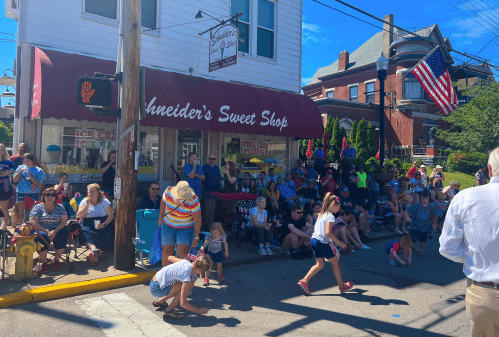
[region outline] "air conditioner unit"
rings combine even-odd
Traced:
[[[18,11],[19,13],[18,4],[18,0],[5,0],[5,17],[10,18],[11,18],[17,21],[18,17]]]

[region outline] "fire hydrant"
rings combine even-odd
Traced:
[[[16,254],[15,273],[8,278],[13,281],[21,281],[31,279],[37,276],[33,271],[33,253],[42,249],[43,245],[33,241],[37,236],[32,225],[28,223],[23,224],[23,225],[16,227],[15,233],[13,240],[15,243],[7,248],[7,252],[11,254]]]

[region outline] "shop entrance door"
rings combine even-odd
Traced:
[[[202,135],[201,131],[185,130],[178,130],[178,139],[177,162],[177,171],[182,179],[183,177],[182,171],[185,164],[188,163],[188,158],[189,154],[194,152],[198,154],[198,164],[202,166],[204,162],[200,150],[202,147]]]

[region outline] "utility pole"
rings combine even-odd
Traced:
[[[117,199],[115,231],[114,268],[120,270],[129,270],[135,267],[135,248],[132,240],[135,236],[135,223],[137,176],[135,168],[135,152],[137,148],[137,140],[136,133],[140,102],[139,96],[140,90],[140,61],[141,39],[141,0],[121,1],[120,38],[120,45],[118,59],[119,70],[122,74],[122,81],[119,88],[121,115],[118,124],[118,142],[117,177],[121,182],[121,190]]]

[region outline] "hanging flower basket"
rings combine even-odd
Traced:
[[[389,182],[394,178],[395,174],[395,172],[394,171],[390,171],[388,172],[378,172],[375,177],[375,180],[380,184],[385,184]]]

